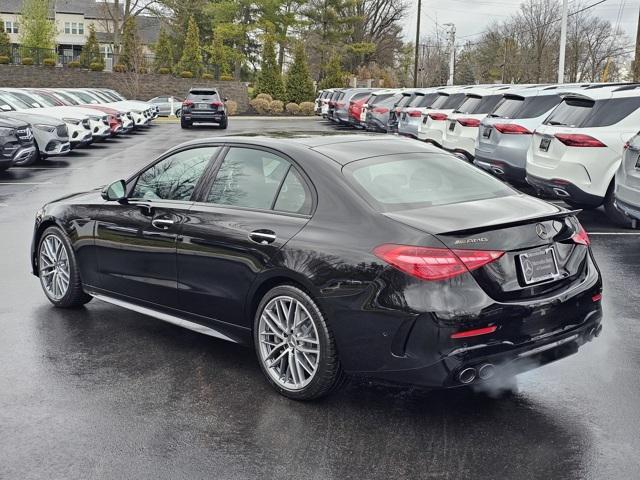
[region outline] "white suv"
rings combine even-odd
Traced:
[[[620,165],[624,144],[637,132],[640,121],[640,89],[638,85],[615,86],[597,85],[579,92],[566,95],[564,99],[534,133],[531,145],[527,154],[526,181],[537,189],[562,200],[575,207],[595,208],[603,204],[610,218],[615,221],[624,221],[614,206],[614,176]]]
[[[465,99],[465,90],[457,87],[438,91],[438,96],[433,102],[428,109],[423,112],[418,131],[418,139],[431,143],[441,148],[444,134],[448,124],[448,117]]]

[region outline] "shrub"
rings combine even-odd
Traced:
[[[68,69],[69,68],[80,68],[81,64],[79,61],[72,61],[67,64]]]
[[[303,102],[299,104],[300,110],[300,114],[303,115],[307,116],[312,115],[314,114],[315,106],[313,102]]]
[[[33,65],[34,63],[34,59],[31,57],[25,57],[23,58],[22,59],[22,65]]]
[[[237,114],[238,106],[236,102],[232,100],[230,100],[226,102],[227,110],[229,115],[232,116]]]
[[[220,80],[223,81],[233,81],[234,79],[233,75],[223,74],[220,76]]]
[[[180,73],[180,77],[185,78],[193,78],[193,73],[190,71],[183,71]]]
[[[125,65],[119,63],[114,66],[113,69],[114,72],[123,73],[127,70],[126,69]]]
[[[202,75],[202,79],[208,80],[212,80],[214,77],[212,74],[208,73],[203,73]]]
[[[43,61],[43,65],[47,66],[52,67],[56,65],[56,60],[52,58],[45,58]]]
[[[273,101],[269,103],[269,112],[272,114],[281,114],[283,111],[284,107],[284,103],[280,100],[273,100]]]
[[[91,71],[98,72],[100,72],[104,70],[105,66],[102,62],[92,62],[89,67]]]
[[[9,64],[10,59],[8,58],[10,57],[6,56],[2,55],[4,56],[0,56],[0,64]]]
[[[270,103],[271,101],[272,103],[273,99],[270,94],[261,93],[256,96],[256,99],[263,99]]]
[[[263,98],[256,98],[250,101],[250,105],[258,114],[263,115],[268,114],[269,110],[270,102]]]
[[[291,102],[290,102],[286,104],[285,108],[286,112],[290,115],[298,115],[300,111],[300,107],[297,103]]]
[[[164,67],[160,68],[159,67],[158,73],[164,75],[168,74],[172,71],[168,68]]]

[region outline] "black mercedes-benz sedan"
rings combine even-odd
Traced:
[[[37,213],[31,257],[32,268],[49,300],[57,307],[77,307],[95,298],[222,339],[253,346],[265,376],[277,391],[293,399],[312,399],[333,391],[348,374],[437,388],[481,385],[570,355],[601,332],[601,277],[589,246],[589,238],[573,212],[522,194],[466,162],[427,144],[408,139],[359,135],[220,137],[180,144],[128,178],[99,189],[68,196],[47,204]]]

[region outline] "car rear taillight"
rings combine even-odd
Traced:
[[[471,250],[451,250],[447,248],[424,247],[390,244],[385,244],[375,248],[373,253],[382,260],[400,270],[419,279],[432,281],[449,279],[479,268],[500,258],[505,253],[501,251]]]
[[[193,102],[189,100],[185,100],[182,105],[184,106],[182,107],[191,107],[195,104]]]
[[[492,126],[499,132],[503,134],[517,134],[530,135],[533,133],[524,127],[516,124],[496,124]]]
[[[448,115],[447,115],[443,113],[431,113],[427,115],[430,117],[428,118],[430,118],[435,121],[444,121],[448,119]]]
[[[214,107],[219,107],[223,106],[223,103],[219,101],[215,101],[211,103],[211,106]]]
[[[559,141],[568,146],[575,147],[605,147],[607,146],[595,138],[588,135],[582,134],[556,134],[555,136]]]
[[[458,123],[465,127],[479,127],[480,123],[480,119],[466,118],[462,118],[457,120]]]
[[[492,326],[475,329],[462,331],[451,334],[451,339],[458,339],[484,335],[492,333],[497,330],[497,326]]]
[[[389,112],[389,109],[388,109],[384,107],[377,107],[372,110],[376,113],[384,113],[382,114]]]
[[[421,117],[421,112],[417,110],[413,111],[408,112],[408,115],[411,117]]]
[[[574,243],[587,246],[590,245],[590,239],[586,231],[583,226],[579,223],[579,230],[572,236],[572,240]]]

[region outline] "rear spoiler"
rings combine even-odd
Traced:
[[[564,209],[563,211],[557,213],[547,214],[535,216],[520,220],[510,222],[493,224],[480,226],[467,229],[452,231],[438,233],[437,235],[450,235],[454,236],[457,235],[481,233],[485,231],[491,230],[497,227],[513,227],[528,224],[534,221],[565,218],[571,216],[575,216],[583,211],[581,209],[575,210],[568,210]]]

